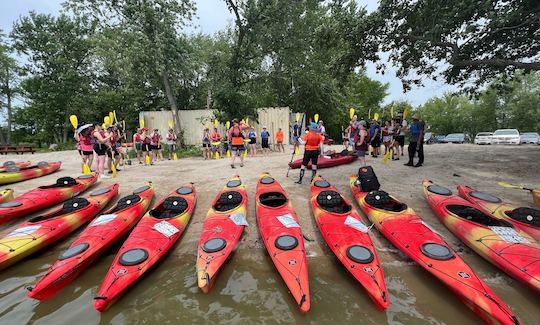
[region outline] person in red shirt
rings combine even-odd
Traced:
[[[243,151],[245,151],[244,140],[245,139],[244,130],[250,126],[245,123],[240,123],[235,118],[231,127],[228,131],[228,139],[230,139],[231,149],[232,153],[231,158],[231,168],[236,168],[234,164],[235,162],[236,156],[240,156],[240,167],[243,167],[244,159]]]
[[[311,123],[309,127],[309,131],[306,135],[305,133],[303,141],[305,144],[305,148],[304,155],[300,171],[299,180],[294,183],[302,184],[302,180],[304,176],[305,170],[310,160],[312,164],[312,172],[311,183],[317,173],[317,164],[318,158],[320,154],[320,146],[323,141],[323,137],[321,135],[318,131],[318,125],[315,123]]]
[[[285,152],[283,144],[284,136],[284,132],[283,134],[282,128],[279,128],[276,134],[277,150],[278,152],[282,151]]]

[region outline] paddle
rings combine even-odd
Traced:
[[[351,107],[349,110],[349,115],[351,120],[352,119],[354,115],[355,111],[355,109]]]
[[[226,124],[226,131],[228,134],[228,132],[230,128],[230,121],[227,121]],[[228,144],[227,146],[227,152],[226,154],[227,158],[230,158],[231,156]]]
[[[298,147],[296,147],[295,152],[293,152],[288,168],[286,176],[287,178],[289,174],[291,168],[290,165],[294,159],[295,154],[298,155]],[[300,125],[299,124],[300,129],[300,133],[301,133],[304,120],[305,114],[303,114],[302,117]],[[300,114],[301,113],[297,113],[296,116],[298,117]],[[317,117],[318,119],[318,114]],[[300,135],[301,137],[301,134]]]
[[[71,115],[69,118],[72,125],[75,131],[77,131],[76,130],[78,126],[78,119],[76,115]],[[83,163],[83,173],[88,175],[92,173],[91,172],[90,168],[87,163]]]
[[[109,114],[108,115],[110,124],[115,124],[114,120],[114,116],[113,112],[109,112]]]
[[[497,182],[497,184],[503,187],[508,188],[512,188],[524,190],[530,191],[534,191],[535,189],[522,186],[523,185],[516,185],[500,181],[502,182]]]
[[[379,117],[379,113],[377,111],[374,115],[374,120],[377,121],[378,121]]]
[[[140,118],[139,123],[141,129],[145,127],[145,123],[144,118]]]
[[[411,106],[407,105],[406,106],[406,107],[403,113],[403,118],[404,120],[407,119],[408,116],[411,110]]]
[[[314,116],[314,119],[315,123],[318,123],[319,118],[319,114],[316,113]]]

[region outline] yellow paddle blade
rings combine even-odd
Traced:
[[[319,118],[319,114],[315,114],[314,117],[315,124],[316,123],[318,123]]]
[[[140,128],[144,128],[145,126],[145,122],[143,118],[142,117],[139,121]]]
[[[115,123],[118,123],[117,114],[116,116],[116,112],[117,111],[113,110],[113,115]]]
[[[219,127],[219,122],[216,118],[214,121],[214,127],[217,128]]]
[[[173,128],[173,121],[172,120],[168,120],[168,124],[170,130],[171,129]]]
[[[126,127],[125,120],[122,121],[123,130],[126,130]]]
[[[351,107],[349,110],[349,115],[351,120],[352,119],[354,115],[355,111],[355,109]]]
[[[177,152],[173,153],[173,160],[178,160],[177,153],[175,153]]]
[[[391,116],[393,119],[394,115],[394,106],[392,106],[391,109]]]
[[[379,113],[376,112],[374,115],[374,120],[377,121],[378,121],[379,117]]]
[[[244,157],[247,157],[247,150],[245,150],[244,153]]]
[[[89,164],[84,163],[83,166],[83,173],[88,175],[91,174],[91,171],[89,166],[87,165]]]
[[[228,149],[226,154],[227,158],[230,158],[231,156],[230,152]]]
[[[110,124],[114,124],[115,123],[114,120],[114,116],[113,112],[109,112],[109,116],[108,114],[109,118]]]
[[[230,127],[230,121],[227,121],[226,124],[226,128],[229,129]]]
[[[102,125],[103,130],[104,129],[106,129],[106,125],[104,122]]]
[[[497,184],[503,187],[508,188],[513,188],[522,189],[523,187],[524,186],[520,186],[500,181],[502,182],[497,182]]]
[[[110,125],[111,124],[110,122],[110,118],[109,116],[105,116],[104,119],[104,124]]]
[[[249,125],[249,117],[246,117],[245,122],[245,123]]]
[[[146,165],[150,165],[151,163],[150,158],[147,154],[145,160]]]
[[[295,149],[295,156],[299,156],[299,149],[297,146]]]
[[[215,159],[218,160],[219,160],[220,157],[218,152],[216,152],[215,155]]]
[[[78,125],[78,119],[76,115],[71,115],[69,118],[72,125],[74,129],[76,129]]]
[[[297,122],[300,121],[300,114],[298,111],[296,114],[296,120]]]
[[[403,113],[403,119],[407,119],[408,116],[411,110],[411,106],[408,105],[407,104]]]
[[[383,162],[386,163],[388,162],[389,158],[392,153],[391,150],[388,150],[383,157]]]
[[[111,166],[112,176],[115,177],[117,176],[117,172],[115,164],[116,164],[116,161],[113,157],[112,159]]]

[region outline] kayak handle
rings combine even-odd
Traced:
[[[26,290],[31,292],[33,289],[33,287],[29,287],[31,286],[27,287],[26,286]]]
[[[95,299],[93,300],[104,300],[109,299],[107,297],[103,296],[97,296],[93,298]]]

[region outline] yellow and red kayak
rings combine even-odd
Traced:
[[[61,162],[41,162],[36,165],[24,168],[20,168],[16,166],[11,166],[7,167],[5,171],[0,171],[0,184],[9,184],[23,181],[34,178],[39,177],[50,174],[58,170],[61,166]]]
[[[30,161],[20,162],[7,161],[1,166],[0,167],[0,172],[2,172],[8,169],[9,168],[14,166],[20,169],[24,169],[30,166],[31,164],[31,162]]]
[[[510,222],[518,228],[527,233],[537,241],[540,241],[540,210],[527,207],[517,207],[493,195],[483,192],[478,191],[468,186],[462,185],[458,185],[457,188],[460,196],[478,207],[479,209],[491,214],[496,217]]]
[[[4,236],[0,240],[0,271],[22,259],[65,237],[90,220],[102,210],[118,193],[118,184],[114,184],[105,188],[97,190],[84,197],[76,197],[64,203],[62,207],[50,213],[40,216],[35,217],[20,225],[14,227],[6,231]]]
[[[3,203],[13,200],[13,196],[14,192],[12,189],[7,189],[3,190],[0,190],[0,204]]]

